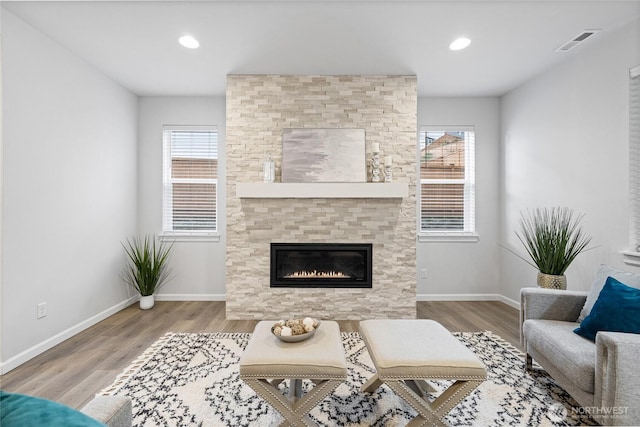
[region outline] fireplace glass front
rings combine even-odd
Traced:
[[[372,244],[339,244],[315,243],[311,244],[271,243],[271,287],[320,287],[343,288],[372,288]]]

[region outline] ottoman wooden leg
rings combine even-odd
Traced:
[[[409,427],[428,426],[447,426],[440,418],[440,415],[432,409],[428,401],[426,401],[423,397],[418,395],[402,380],[386,380],[385,384],[391,388],[395,393],[401,397],[413,408],[419,413],[407,426]]]
[[[361,391],[365,393],[371,393],[376,389],[384,383],[379,379],[379,378],[377,374],[375,374],[361,387]]]
[[[455,407],[459,403],[482,383],[482,381],[468,381],[458,380],[438,396],[430,405],[442,418]]]
[[[483,382],[481,381],[471,381],[459,380],[455,382],[438,396],[433,402],[429,402],[426,398],[416,393],[413,388],[404,381],[398,380],[385,380],[385,384],[389,386],[394,392],[400,396],[419,413],[408,425],[409,427],[426,426],[446,426],[444,419],[446,414],[477,387]]]
[[[280,427],[291,426],[307,426],[311,427],[317,425],[308,417],[308,413],[340,384],[344,381],[340,380],[312,380],[315,385],[308,393],[298,399],[295,395],[290,399],[283,395],[279,389],[271,382],[266,379],[244,378],[243,380],[261,397],[265,400],[285,418]],[[295,384],[298,380],[292,378],[291,383],[291,388],[297,388]]]

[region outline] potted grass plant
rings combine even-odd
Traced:
[[[558,289],[566,289],[566,280],[565,271],[577,256],[586,249],[591,240],[591,236],[586,235],[580,224],[584,214],[575,215],[573,210],[565,207],[554,207],[550,208],[540,208],[521,214],[520,229],[516,234],[528,253],[530,260],[515,254],[539,270],[537,281],[539,287]]]
[[[158,288],[166,282],[171,272],[171,268],[168,265],[168,261],[173,245],[162,241],[158,243],[155,236],[146,235],[143,237],[135,237],[128,239],[122,244],[127,255],[127,264],[123,272],[123,280],[140,294],[140,309],[151,309],[154,305],[154,294]]]

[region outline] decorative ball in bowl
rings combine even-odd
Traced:
[[[282,341],[287,342],[298,342],[303,341],[313,336],[316,330],[320,325],[320,320],[307,317],[300,319],[281,320],[277,322],[272,326],[271,330],[274,335]]]

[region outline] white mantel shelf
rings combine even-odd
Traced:
[[[240,198],[404,198],[408,196],[408,183],[385,183],[380,183],[236,183],[236,195]]]

